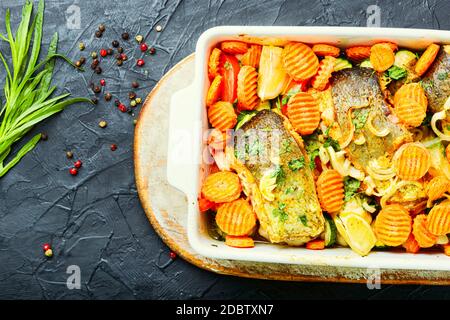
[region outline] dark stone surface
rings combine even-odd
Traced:
[[[244,279],[222,276],[198,269],[180,259],[170,260],[169,251],[149,225],[140,205],[134,182],[132,156],[133,117],[119,112],[112,102],[105,102],[101,96],[98,106],[79,105],[71,107],[37,127],[34,132],[48,132],[49,140],[42,142],[0,181],[0,299],[28,298],[39,299],[100,299],[105,298],[122,299],[275,298],[450,298],[450,290],[445,287],[405,286],[383,286],[381,290],[368,290],[365,285],[291,283]],[[132,59],[140,54],[133,40],[123,45],[130,59],[122,68],[115,67],[111,57],[101,64],[105,73],[101,76],[93,75],[88,64],[84,73],[77,72],[58,61],[54,83],[78,96],[92,95],[86,84],[104,77],[107,81],[106,90],[126,102],[131,81],[137,80],[142,84],[137,94],[143,98],[168,69],[194,50],[197,38],[205,29],[218,25],[331,25],[366,26],[366,7],[377,3],[381,9],[381,25],[386,27],[431,28],[449,29],[450,2],[429,0],[417,1],[260,1],[193,1],[99,0],[95,1],[53,0],[46,5],[44,43],[48,44],[51,34],[58,30],[60,37],[60,51],[75,59],[108,45],[126,29],[132,37],[138,33],[145,35],[147,43],[156,47],[156,54],[146,58],[146,66],[141,69],[134,66]],[[66,26],[66,10],[73,3],[81,8],[81,30],[68,30]],[[5,8],[11,8],[14,23],[18,21],[22,0],[1,0],[0,5],[0,29],[3,33]],[[70,290],[66,288],[67,267],[74,264],[81,267],[81,290]],[[70,150],[85,163],[77,177],[69,176],[68,169],[72,163],[65,156],[65,150]],[[52,242],[55,255],[50,261],[44,257],[41,247],[44,242]],[[99,23],[106,24],[106,33],[98,40],[93,35]],[[80,39],[87,45],[84,53],[77,50]],[[108,128],[102,129],[97,126],[101,119],[108,121]],[[165,28],[160,34],[152,30],[158,23]],[[117,152],[110,151],[110,143],[118,144]],[[4,69],[0,68],[0,80],[5,77]],[[2,42],[0,49],[3,53],[7,48]]]

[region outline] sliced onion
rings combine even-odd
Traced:
[[[359,134],[357,138],[353,141],[356,145],[363,145],[366,141],[366,140],[363,134],[361,134],[363,133]]]
[[[372,206],[367,203],[367,201],[364,201],[362,204],[362,206],[366,211],[370,213],[374,213],[376,210],[375,206]]]
[[[379,130],[374,127],[372,123],[372,121],[373,113],[369,114],[369,117],[367,121],[367,127],[372,134],[379,137],[383,137],[387,136],[390,132],[391,131],[387,128],[386,128]]]
[[[437,136],[442,140],[446,141],[450,141],[450,135],[447,135],[442,132],[438,129],[436,125],[437,121],[442,120],[446,118],[446,110],[444,110],[433,114],[433,115],[431,119],[431,125],[432,129]]]
[[[338,153],[337,154],[331,146],[326,148],[330,157],[330,161],[333,168],[334,169],[342,176],[347,176],[350,165],[350,162],[344,157],[344,153],[340,152]]]
[[[429,148],[435,145],[436,144],[440,143],[442,141],[438,138],[436,138],[429,140],[425,141],[421,141],[422,144],[427,148]]]
[[[322,146],[319,149],[319,156],[322,164],[326,164],[330,161],[330,157],[326,149]]]
[[[380,201],[381,206],[384,207],[389,199],[401,188],[407,185],[411,184],[416,186],[420,188],[422,188],[422,186],[419,182],[415,181],[401,181],[397,183],[391,188],[390,189],[388,193],[387,193],[383,196],[382,197]]]
[[[363,181],[365,177],[365,175],[363,171],[357,169],[353,166],[351,166],[349,170],[349,176],[356,179],[360,181]]]

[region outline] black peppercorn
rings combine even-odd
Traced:
[[[117,48],[118,53],[123,53],[124,50],[123,47],[118,47],[120,48]]]
[[[91,100],[94,105],[97,105],[98,103],[98,99],[96,98],[92,98]]]
[[[136,98],[136,93],[132,91],[130,92],[129,92],[128,96],[130,100],[132,100]]]
[[[68,159],[72,159],[73,157],[73,152],[69,151],[66,152],[66,156]]]
[[[98,38],[101,38],[103,34],[100,30],[98,30],[95,32],[95,36]]]
[[[45,133],[41,133],[41,140],[45,141],[48,140],[48,135]]]
[[[154,53],[155,55],[156,49],[153,47],[152,47],[149,49],[149,53],[153,55]]]
[[[112,41],[112,46],[116,48],[119,46],[119,42],[117,40],[113,40],[115,41]]]
[[[96,74],[101,74],[102,72],[102,68],[99,66],[97,66],[94,71],[95,71]]]
[[[116,63],[118,67],[119,66],[122,66],[123,65],[123,61],[120,59],[118,59]]]
[[[115,106],[119,106],[120,104],[120,100],[119,99],[115,99],[114,102]]]
[[[86,62],[86,58],[85,57],[81,57],[79,61],[80,61],[81,64],[84,64]]]
[[[99,86],[94,86],[93,90],[95,94],[96,93],[100,93],[101,91],[101,87]]]
[[[129,38],[129,34],[127,32],[123,32],[125,33],[121,33],[123,34],[121,35],[123,40],[128,40]]]
[[[133,81],[131,85],[132,85],[133,88],[138,88],[139,87],[139,83],[137,81]]]
[[[112,98],[112,94],[108,92],[107,92],[104,97],[104,98],[106,101],[110,101]]]
[[[107,48],[107,54],[109,55],[113,55],[113,51],[110,47],[108,50]]]
[[[98,29],[100,32],[104,32],[106,28],[105,27],[103,24],[100,24],[98,28]]]

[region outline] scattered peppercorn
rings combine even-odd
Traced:
[[[135,100],[137,104],[140,104],[142,101],[143,100],[139,97],[138,96]]]
[[[72,159],[73,157],[73,152],[69,151],[66,152],[66,156],[68,159]]]
[[[145,65],[145,61],[142,59],[138,59],[136,65],[137,63],[137,66],[141,67]]]
[[[106,83],[104,79],[101,79],[100,81],[100,85],[103,86],[105,86]]]
[[[136,98],[136,93],[132,91],[130,91],[128,95],[129,99],[132,100]]]
[[[95,71],[96,74],[101,74],[102,72],[102,68],[99,66],[97,66],[94,71]]]
[[[117,48],[118,53],[123,53],[124,51],[123,47],[118,47],[120,48]]]
[[[112,151],[118,150],[117,149],[117,145],[115,144],[111,144],[110,148],[111,150]]]
[[[46,141],[48,140],[48,135],[45,133],[41,133],[41,140]]]
[[[148,45],[146,43],[142,43],[140,46],[140,50],[143,52],[147,51],[148,49]]]
[[[119,46],[119,42],[117,40],[113,40],[112,42],[112,46],[115,48],[117,48]]]
[[[133,81],[131,84],[132,87],[134,88],[138,88],[139,87],[139,83],[137,81]]]
[[[123,40],[128,40],[129,38],[129,34],[127,32],[123,32],[121,36]]]
[[[106,101],[110,101],[112,98],[112,94],[108,92],[108,93],[105,94],[104,98]]]
[[[82,64],[79,60],[75,62],[75,66],[78,68],[80,68]]]
[[[44,253],[46,257],[51,258],[53,256],[53,252],[52,249],[49,249],[44,252]]]
[[[124,53],[122,53],[121,56],[121,60],[126,61],[128,60],[128,56]]]
[[[127,113],[133,116],[134,116],[132,109],[128,109]]]
[[[157,25],[155,29],[157,32],[161,32],[162,30],[162,26],[161,25]]]
[[[113,56],[114,51],[113,53],[113,49],[109,48],[107,50],[107,54],[111,56],[112,54]]]
[[[98,30],[95,32],[95,36],[98,38],[101,38],[103,34],[100,30]]]
[[[103,49],[101,49],[100,52],[100,54],[102,57],[106,57],[108,53],[107,50]]]
[[[103,120],[99,122],[99,127],[104,128],[107,126],[107,122]]]
[[[94,86],[93,90],[95,94],[96,93],[100,93],[101,91],[101,90],[100,86]]]
[[[44,252],[50,249],[51,249],[51,245],[49,243],[45,243],[43,246],[43,248]]]
[[[119,59],[116,61],[117,66],[122,66],[123,64],[123,60]]]
[[[138,124],[137,123],[137,119],[134,119],[133,122],[134,125]]]
[[[119,99],[115,99],[114,102],[115,106],[119,106],[120,104],[120,100]]]
[[[154,47],[152,47],[149,49],[149,53],[152,55],[155,54],[156,50]]]
[[[116,53],[114,56],[115,59],[120,60],[121,58],[121,54],[120,53]]]
[[[98,65],[99,64],[99,60],[98,59],[94,59],[92,63],[91,64],[91,69],[95,70],[95,69]]]
[[[137,104],[135,100],[131,100],[130,102],[130,106],[133,107],[135,107]]]
[[[119,104],[118,109],[122,112],[124,113],[127,112],[128,108],[123,104]]]
[[[98,56],[97,52],[93,51],[92,53],[91,51],[91,57],[94,59],[96,59]]]
[[[177,258],[177,254],[175,252],[171,251],[169,254],[171,260],[172,259],[173,260]]]
[[[104,32],[106,29],[104,24],[100,24],[98,28],[98,29],[100,32]]]
[[[82,42],[80,42],[78,46],[80,51],[83,51],[85,48],[85,44]]]
[[[94,105],[97,105],[98,103],[98,99],[96,98],[92,98],[91,100]]]
[[[76,176],[78,174],[78,170],[75,168],[70,168],[69,173],[74,176]]]
[[[139,43],[141,43],[143,40],[143,36],[141,35],[136,35],[135,40]]]
[[[84,64],[86,62],[86,58],[85,57],[81,57],[79,61],[80,61],[81,64]]]
[[[82,161],[81,160],[77,160],[74,164],[74,167],[77,168],[81,168],[82,166]]]

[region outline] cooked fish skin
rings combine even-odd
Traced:
[[[447,99],[450,95],[450,45],[443,45],[441,48],[434,62],[422,79],[422,85],[426,93],[428,100],[428,107],[430,111],[435,112],[441,111]]]
[[[350,133],[350,125],[348,115],[349,108],[357,109],[361,106],[361,112],[366,112],[368,120],[372,119],[372,126],[378,129],[388,128],[390,132],[386,137],[379,137],[373,134],[368,128],[368,121],[366,121],[361,129],[355,129],[355,134],[362,134],[365,139],[365,144],[359,145],[352,142],[347,146],[348,155],[351,161],[357,168],[365,170],[368,166],[370,160],[379,158],[386,155],[391,156],[398,147],[405,142],[412,140],[411,134],[404,126],[392,122],[388,116],[391,114],[391,110],[386,102],[379,86],[377,76],[374,71],[368,68],[361,68],[356,67],[337,72],[332,79],[332,95],[337,121],[341,129],[344,140]]]
[[[273,193],[275,199],[271,202],[260,196],[259,191],[250,199],[260,222],[259,234],[274,243],[285,243],[289,245],[301,245],[317,237],[324,230],[324,219],[316,193],[314,179],[303,146],[297,143],[299,136],[293,138],[293,133],[288,126],[288,121],[281,116],[269,110],[262,110],[242,127],[242,132],[237,133],[235,149],[239,150],[239,145],[251,140],[255,141],[254,137],[261,133],[265,141],[260,141],[259,154],[256,160],[243,157],[237,151],[237,157],[245,168],[237,169],[242,181],[243,171],[248,170],[251,174],[252,178],[244,178],[243,184],[254,178],[254,185],[258,187],[263,175],[281,168],[284,177],[278,181]],[[305,164],[297,170],[292,170],[288,162],[303,159]]]

